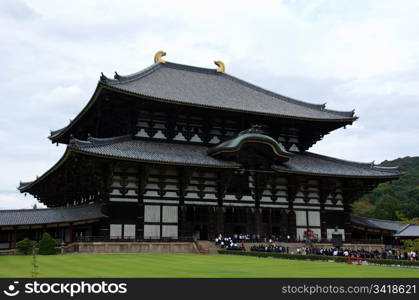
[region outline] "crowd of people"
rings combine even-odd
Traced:
[[[245,247],[242,241],[239,246],[239,243],[237,243],[241,240],[237,238],[236,239],[231,237],[224,237],[220,234],[215,240],[216,245],[218,245],[222,248],[226,250],[240,250],[245,251]]]
[[[368,251],[364,249],[359,249],[355,250],[346,248],[341,249],[337,248],[314,248],[302,247],[298,248],[294,251],[290,251],[289,247],[285,247],[280,245],[272,244],[267,245],[255,245],[250,247],[250,251],[265,252],[270,252],[285,253],[307,255],[317,255],[336,256],[340,256],[358,258],[365,259],[369,258],[382,259],[410,260],[419,260],[418,253],[414,251],[404,251],[391,249],[387,250],[379,251],[378,250]]]
[[[227,237],[223,237],[220,233],[219,236],[215,239],[216,243],[221,241],[222,240],[228,240],[226,239],[233,241],[233,243],[262,243],[283,242],[301,242],[304,240],[296,240],[293,236],[287,235],[283,237],[281,236],[274,236],[276,235],[268,236],[262,236],[258,234],[232,234],[234,235]]]
[[[417,252],[412,251],[408,252],[399,250],[392,249],[380,251],[376,250],[370,251],[363,249],[359,249],[355,250],[344,248],[345,249],[331,248],[321,248],[319,249],[304,249],[309,254],[325,255],[334,256],[338,256],[353,257],[365,259],[367,258],[384,259],[395,259],[402,260],[406,259],[411,260],[418,260]]]
[[[289,253],[289,247],[286,247],[274,244],[269,244],[271,245],[257,245],[251,246],[250,251],[263,252],[268,252],[285,253]]]
[[[381,259],[415,260],[419,260],[418,253],[413,251],[405,251],[394,249],[390,249],[381,251],[375,250],[369,251],[364,249],[334,248],[324,248],[300,247],[292,250],[287,246],[276,244],[277,241],[270,239],[258,239],[258,237],[245,234],[241,235],[238,234],[231,237],[224,237],[220,234],[215,240],[215,244],[226,250],[234,250],[247,251],[244,243],[249,242],[257,243],[261,240],[268,244],[259,244],[250,246],[250,251],[263,252],[270,252],[307,255],[341,256],[362,259],[370,258]]]

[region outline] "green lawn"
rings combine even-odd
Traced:
[[[219,278],[228,277],[414,277],[419,278],[419,269],[412,269],[391,267],[348,265],[343,263],[316,262],[269,258],[264,258],[224,255],[174,254],[104,254],[79,255],[69,255],[37,256],[39,277],[215,277]],[[0,277],[31,277],[32,256],[0,256]]]

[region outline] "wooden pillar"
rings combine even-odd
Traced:
[[[254,179],[254,197],[256,210],[258,211],[259,207],[260,209],[260,204],[261,196],[263,192],[263,184],[259,174],[255,172],[251,171],[251,175]]]
[[[254,226],[255,232],[256,234],[261,236],[262,234],[262,216],[261,209],[259,208],[255,208],[254,219]]]
[[[17,231],[16,227],[13,227],[13,230],[11,236],[11,248],[16,248]]]
[[[343,225],[345,232],[345,243],[350,243],[351,241],[351,221],[350,219],[351,207],[350,205],[356,197],[356,191],[355,187],[353,183],[348,181],[344,181],[342,186],[342,190],[343,202],[342,200],[344,211],[344,216]]]
[[[69,230],[69,243],[73,243],[74,239],[74,232],[73,223],[70,223]]]
[[[330,194],[331,193],[336,190],[336,181],[332,179],[323,179],[320,181],[319,188],[320,188],[319,193],[320,211],[321,233],[321,238],[326,240],[327,238],[327,227],[330,227],[327,222],[325,204]]]
[[[271,236],[272,234],[272,215],[273,213],[272,208],[268,208],[268,225],[267,232],[268,236]]]
[[[215,211],[216,217],[216,233],[217,237],[219,233],[224,235],[225,231],[224,224],[224,218],[225,220],[224,213],[224,208],[222,207],[216,207],[216,213]]]
[[[187,236],[186,227],[186,206],[184,205],[180,205],[178,208],[178,215],[179,213],[178,220],[178,225],[179,237],[185,237]]]
[[[344,221],[345,239],[345,243],[350,243],[352,238],[351,227],[350,215],[351,209],[347,202],[344,202]]]
[[[280,229],[280,231],[281,237],[285,239],[287,235],[288,231],[288,215],[287,215],[285,210],[283,209],[281,209]]]
[[[252,208],[247,207],[246,210],[246,233],[251,234],[255,233],[254,232],[254,228],[252,224],[253,224],[253,217]]]
[[[320,214],[321,239],[324,240],[328,239],[327,238],[327,224],[326,215],[325,204],[327,197],[326,192],[322,190],[320,190]]]

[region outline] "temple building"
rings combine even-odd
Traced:
[[[54,143],[66,144],[66,150],[61,159],[44,174],[31,182],[21,182],[19,192],[31,194],[48,209],[0,211],[0,243],[13,247],[16,241],[26,236],[36,239],[45,230],[67,242],[82,240],[168,240],[211,239],[221,233],[227,235],[244,233],[262,236],[289,236],[294,240],[303,240],[310,231],[317,239],[330,240],[333,232],[339,232],[347,243],[352,240],[351,204],[361,196],[383,182],[397,178],[402,174],[397,168],[381,167],[374,164],[348,161],[309,152],[310,147],[332,131],[352,124],[357,118],[352,111],[338,111],[327,109],[324,104],[313,104],[293,99],[267,90],[227,74],[222,61],[216,61],[217,69],[209,69],[167,62],[161,58],[166,54],[161,51],[156,54],[154,64],[139,72],[125,76],[115,73],[113,80],[102,74],[90,101],[66,127],[51,132],[49,139]]]

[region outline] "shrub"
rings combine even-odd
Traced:
[[[402,242],[406,251],[419,251],[419,238],[411,240],[402,240]]]
[[[419,267],[419,261],[404,260],[390,259],[371,259],[367,258],[366,261],[371,264],[385,265],[406,266],[414,266]]]
[[[24,239],[16,243],[16,247],[20,253],[27,255],[32,253],[34,248],[35,242],[27,238],[24,238]]]
[[[42,255],[49,255],[56,254],[56,242],[51,236],[49,233],[45,232],[42,237],[42,238],[39,242],[39,248],[38,253]]]

